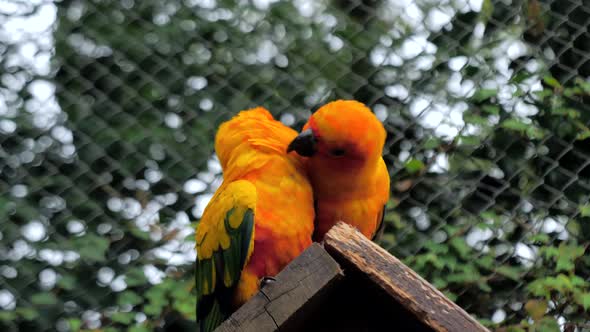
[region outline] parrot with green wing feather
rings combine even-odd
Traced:
[[[197,252],[196,273],[197,303],[197,321],[202,332],[212,331],[225,320],[228,316],[257,292],[262,278],[274,276],[311,244],[314,225],[314,205],[311,185],[307,179],[302,160],[294,154],[287,154],[287,145],[297,137],[297,132],[275,120],[266,109],[260,107],[244,111],[221,125],[216,135],[215,144],[216,153],[222,167],[224,180],[205,209],[196,231],[196,248]]]

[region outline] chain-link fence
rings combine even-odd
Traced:
[[[9,1],[0,1],[0,324],[2,331],[154,331],[194,331],[193,230],[206,203],[221,180],[221,169],[214,156],[213,139],[217,125],[240,110],[262,104],[284,123],[299,129],[314,108],[337,98],[356,99],[369,105],[389,130],[384,156],[392,177],[392,197],[386,216],[386,232],[382,244],[486,325],[502,331],[590,331],[590,203],[590,0],[320,0],[175,0]]]

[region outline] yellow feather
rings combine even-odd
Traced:
[[[225,221],[227,213],[234,208],[234,211],[229,219],[230,226],[236,229],[241,223],[245,213],[248,209],[255,211],[257,198],[256,189],[249,181],[243,180],[238,180],[222,186],[218,190],[204,211],[201,221],[196,233],[197,253],[199,259],[208,259],[212,257],[214,251],[221,249],[227,249],[230,245],[230,240],[225,227]]]

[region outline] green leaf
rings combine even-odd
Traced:
[[[135,292],[131,291],[125,291],[119,295],[117,303],[121,306],[126,305],[130,305],[134,306],[143,302],[143,298],[136,294]]]
[[[586,82],[583,78],[579,77],[576,77],[574,81],[575,86],[582,88],[585,92],[590,93],[590,82]]]
[[[497,95],[498,91],[497,89],[479,89],[481,90],[477,90],[471,98],[473,101],[477,102],[481,102],[492,97],[494,97]]]
[[[71,331],[75,332],[79,331],[82,324],[81,320],[77,318],[71,318],[67,320]]]
[[[131,234],[139,239],[144,240],[149,240],[150,238],[150,233],[148,232],[143,231],[138,228],[134,226],[131,226],[129,230]]]
[[[432,283],[434,287],[440,290],[440,289],[444,289],[448,284],[448,283],[445,279],[439,278],[435,278]]]
[[[555,108],[551,109],[551,113],[555,115],[561,115],[570,118],[574,119],[579,117],[580,115],[579,111],[575,109],[571,108],[563,107],[558,107],[560,108]]]
[[[554,92],[549,89],[543,89],[545,90],[537,91],[534,94],[538,96],[541,99],[545,99],[549,97],[553,96]]]
[[[582,217],[590,217],[590,203],[585,203],[587,204],[581,205],[579,206],[579,210]]]
[[[537,242],[542,244],[546,244],[549,242],[550,238],[546,233],[538,233],[533,235],[529,238],[529,242],[530,241],[533,243]]]
[[[144,325],[135,325],[131,327],[126,331],[129,332],[148,332],[153,331],[146,326]]]
[[[444,295],[452,301],[455,302],[457,299],[457,295],[450,291],[446,290],[442,292],[445,294]]]
[[[541,139],[545,137],[545,133],[544,130],[538,127],[534,126],[529,126],[526,131],[527,136],[532,139]]]
[[[526,92],[519,87],[518,86],[512,95],[514,97],[518,98],[523,96],[526,95]]]
[[[575,288],[570,277],[564,274],[560,274],[556,276],[558,277],[552,278],[547,278],[547,286],[548,286],[560,292],[571,291]]]
[[[417,159],[413,158],[409,160],[408,160],[405,165],[405,169],[411,174],[417,173],[418,172],[422,170],[425,166],[423,162]]]
[[[574,294],[574,299],[575,297],[576,302],[584,308],[584,310],[588,311],[590,308],[590,292],[585,292],[583,293],[578,293]]]
[[[488,285],[486,281],[481,281],[477,283],[480,290],[481,290],[488,293],[492,291],[492,288]]]
[[[486,159],[473,157],[466,158],[462,158],[457,155],[449,155],[449,163],[451,164],[451,168],[456,168],[457,170],[468,171],[489,171],[497,167],[492,161]]]
[[[110,317],[112,321],[124,324],[129,324],[134,320],[135,314],[136,313],[130,312],[116,312]]]
[[[423,144],[423,148],[427,150],[434,149],[438,147],[441,143],[441,141],[437,138],[431,137]]]
[[[461,258],[466,259],[468,258],[470,251],[471,253],[471,248],[470,248],[462,237],[453,237],[449,242],[452,247],[453,248],[458,252]]]
[[[573,261],[570,260],[569,257],[559,257],[558,261],[557,259],[556,271],[568,271],[573,270],[574,266]]]
[[[433,253],[440,255],[448,253],[449,249],[447,245],[431,242],[427,242],[424,244],[424,248],[427,249]]]
[[[54,305],[58,303],[57,299],[53,293],[49,292],[46,292],[42,293],[38,293],[31,296],[31,302],[36,305]]]
[[[149,300],[148,304],[143,306],[143,310],[145,314],[156,317],[159,316],[164,307],[168,304],[167,296],[166,281],[151,288],[145,293],[145,297]]]
[[[529,78],[533,75],[527,71],[522,70],[524,71],[519,71],[508,81],[511,83],[516,83],[516,84],[520,83]]]
[[[482,7],[480,15],[480,19],[485,22],[486,22],[492,17],[494,10],[494,4],[492,0],[484,0],[482,4]]]
[[[500,111],[500,110],[499,106],[493,105],[483,105],[482,108],[483,111],[490,114],[495,115],[499,115]]]
[[[109,247],[110,243],[107,237],[100,237],[93,234],[88,234],[82,237],[76,238],[72,242],[76,250],[80,255],[82,259],[88,261],[93,262],[100,262],[105,261],[105,254]]]
[[[577,96],[575,95],[583,94],[582,89],[579,87],[566,87],[563,91],[563,95],[566,97],[571,98]]]
[[[489,219],[495,221],[501,220],[500,219],[501,217],[493,211],[489,210],[488,210],[480,213],[481,218],[485,219]]]
[[[459,266],[460,265],[457,258],[454,256],[448,256],[436,257],[435,255],[435,260],[432,260],[438,263],[438,264],[434,266],[438,268],[438,269],[442,269],[442,267],[446,267],[447,268],[451,271],[456,271]],[[436,266],[438,265],[442,266],[439,268]]]
[[[33,308],[25,307],[18,307],[20,308],[16,308],[16,313],[23,319],[28,321],[32,321],[38,318],[39,314],[37,310]]]
[[[575,267],[574,261],[583,255],[585,250],[583,246],[568,245],[561,243],[558,249],[559,253],[557,257],[556,267],[556,271],[573,271]]]
[[[576,134],[576,140],[585,140],[589,138],[590,138],[590,129],[586,128],[586,129]]]
[[[131,268],[125,275],[125,281],[128,286],[132,287],[146,284],[147,283],[147,279],[144,274],[143,269],[139,268]]]
[[[550,277],[546,278],[544,278],[535,280],[527,285],[527,288],[533,295],[538,296],[542,296],[548,299],[550,298],[551,290],[550,288],[546,286],[547,281]]]
[[[546,246],[540,248],[540,253],[544,256],[549,259],[551,259],[558,256],[559,252],[558,248],[554,246]]]
[[[425,268],[427,264],[431,264],[433,266],[437,269],[441,269],[445,267],[445,264],[439,258],[436,254],[432,253],[427,253],[425,254],[417,255],[413,257],[413,263],[411,262],[407,263],[412,266],[414,269],[421,270]]]
[[[164,306],[161,306],[153,304],[147,304],[149,305],[145,305],[143,308],[144,313],[149,316],[155,317],[159,316],[162,311],[163,307]]]
[[[487,118],[480,116],[476,114],[470,113],[465,112],[463,115],[463,118],[466,123],[474,124],[479,125],[488,125],[491,123],[490,122]]]
[[[490,256],[484,256],[476,260],[476,264],[481,267],[487,269],[491,269],[495,267],[495,260]]]
[[[571,220],[566,224],[566,228],[567,230],[570,234],[571,235],[575,237],[581,236],[581,227],[580,222],[579,222],[576,220]]]
[[[57,283],[60,288],[67,290],[71,290],[75,288],[76,286],[76,279],[73,277],[69,275],[65,275],[60,278],[59,279]]]
[[[477,146],[481,145],[481,137],[477,136],[464,136],[462,135],[458,137],[459,139],[459,144],[465,146]]]
[[[165,298],[165,290],[158,285],[156,286],[151,288],[145,293],[145,297],[150,301],[150,303],[162,304],[163,306],[163,302]]]
[[[461,229],[459,227],[449,224],[445,224],[443,227],[447,234],[452,237],[459,233]]]
[[[492,320],[487,318],[475,317],[479,323],[487,327],[491,326],[495,324]]]
[[[395,235],[394,235],[390,233],[384,233],[380,239],[379,240],[379,244],[383,247],[389,247],[395,244]]]
[[[10,322],[15,320],[17,315],[15,311],[6,311],[2,310],[1,312],[0,310],[0,321],[6,321]]]
[[[545,317],[538,323],[540,324],[535,324],[535,332],[559,332],[560,328],[558,323],[555,318],[551,317]]]
[[[195,319],[196,297],[185,291],[184,293],[187,295],[185,298],[179,299],[178,298],[174,301],[172,301],[174,309],[181,313],[185,318],[190,319]]]
[[[478,273],[463,272],[459,273],[456,273],[450,274],[446,277],[448,282],[452,282],[460,284],[470,284],[475,282],[479,280],[480,276]]]
[[[570,278],[570,280],[573,286],[577,288],[584,288],[587,286],[587,282],[584,279],[577,275],[571,275]]]
[[[548,85],[554,88],[558,89],[562,89],[562,87],[560,83],[553,77],[549,75],[547,75],[543,77],[543,81]]]
[[[520,132],[524,132],[529,128],[530,124],[525,123],[520,120],[513,118],[506,120],[502,122],[501,126],[504,128]]]
[[[497,273],[515,281],[519,281],[521,276],[521,270],[518,268],[510,266],[504,266],[506,265],[498,267],[495,271],[497,272]]]

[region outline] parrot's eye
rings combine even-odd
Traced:
[[[332,156],[339,157],[343,156],[345,154],[345,150],[340,148],[336,148],[329,151]]]

